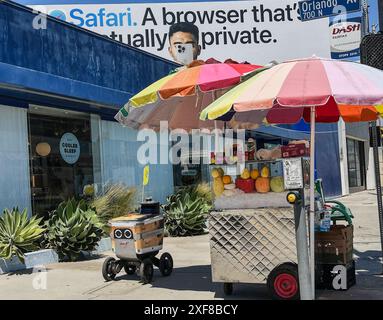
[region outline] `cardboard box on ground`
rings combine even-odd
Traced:
[[[317,263],[326,264],[347,264],[351,262],[353,257],[353,226],[351,225],[346,226],[342,225],[333,225],[329,232],[317,232],[315,241],[316,243],[316,259]]]

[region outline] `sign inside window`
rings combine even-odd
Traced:
[[[66,133],[61,137],[60,142],[60,152],[61,156],[66,163],[70,164],[74,164],[78,161],[80,154],[80,146],[79,142],[77,138],[74,134],[70,133]]]

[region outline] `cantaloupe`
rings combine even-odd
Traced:
[[[270,191],[270,179],[266,177],[259,177],[255,182],[255,187],[257,192],[262,193],[266,193]]]
[[[271,178],[270,183],[270,185],[271,191],[276,192],[283,192],[284,190],[284,181],[282,176],[279,176]]]

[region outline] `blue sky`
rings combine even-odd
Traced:
[[[372,26],[372,24],[378,24],[379,21],[378,16],[378,9],[377,0],[369,0],[369,7],[370,5],[369,12],[370,22],[370,26]]]

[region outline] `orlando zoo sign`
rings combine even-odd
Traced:
[[[169,0],[165,3],[155,0],[114,0],[112,4],[102,0],[60,0],[60,2],[47,0],[21,0],[35,9],[44,7],[49,14],[77,26],[85,28],[167,59],[171,59],[168,51],[169,43],[169,27],[178,22],[187,22],[195,24],[199,29],[199,43],[202,49],[199,58],[205,60],[212,57],[219,60],[225,60],[229,58],[239,61],[246,61],[256,64],[265,64],[273,60],[280,61],[293,58],[314,55],[325,57],[330,57],[330,42],[328,30],[329,23],[328,18],[313,21],[301,22],[298,13],[298,1],[291,0],[219,1],[210,2],[206,0],[190,1]]]

